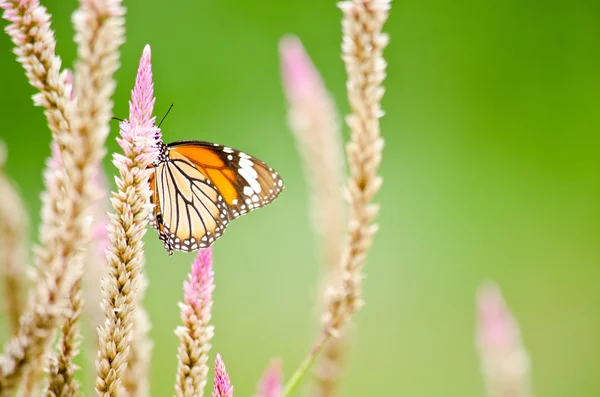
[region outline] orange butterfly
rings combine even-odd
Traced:
[[[151,166],[155,169],[150,178],[150,186],[153,193],[150,200],[154,206],[154,216],[153,223],[167,251],[172,255],[174,249],[188,252],[207,247],[220,237],[231,220],[270,203],[279,195],[283,188],[283,182],[278,173],[260,160],[241,151],[210,142],[187,140],[160,145],[158,158]]]

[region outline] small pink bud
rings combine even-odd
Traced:
[[[214,388],[213,392],[212,397],[233,397],[233,387],[230,382],[224,363],[220,355],[217,354],[215,362],[215,367]]]
[[[130,157],[134,152],[137,156],[136,161],[142,164],[149,164],[153,162],[158,153],[158,144],[161,140],[160,129],[154,125],[155,118],[152,115],[153,107],[155,102],[153,89],[151,59],[151,50],[149,45],[146,45],[140,60],[137,76],[130,103],[130,110],[129,119],[120,123],[121,139],[116,139],[124,152],[125,156]],[[126,166],[116,159],[116,164],[120,169]]]

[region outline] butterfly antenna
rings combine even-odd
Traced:
[[[123,120],[123,119],[115,117],[113,117],[110,119],[115,120],[122,122]]]
[[[160,128],[160,127],[167,116],[173,107],[174,105],[175,104],[171,104],[165,115],[163,117],[158,125],[158,128]]]

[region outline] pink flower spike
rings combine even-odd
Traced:
[[[480,348],[487,349],[501,350],[510,348],[519,341],[519,331],[515,320],[507,305],[497,284],[493,283],[488,283],[481,286],[478,291],[477,297],[478,315],[477,319],[478,323],[477,337]]]
[[[488,396],[493,397],[509,396],[514,397],[531,397],[530,364],[529,358],[521,339],[519,328],[516,320],[507,305],[498,286],[494,283],[487,283],[480,287],[477,294],[477,304],[478,310],[477,323],[477,342],[481,363],[481,369],[485,382]]]
[[[144,125],[151,122],[153,108],[155,101],[153,93],[153,87],[151,63],[151,50],[149,45],[146,45],[141,58],[134,88],[132,92],[132,99],[130,103],[130,119],[132,123],[137,123],[140,125]]]
[[[316,95],[326,96],[324,85],[322,79],[310,59],[300,41],[297,37],[289,35],[282,38],[279,46],[283,79],[283,84],[287,94],[291,98],[303,97],[308,95],[313,97]]]
[[[211,346],[210,342],[214,333],[214,327],[210,325],[212,304],[213,306],[212,295],[215,287],[212,257],[212,248],[200,249],[192,265],[188,280],[184,282],[184,302],[180,304],[180,314],[183,325],[178,327],[175,332],[180,341],[178,352],[178,365],[175,389],[177,397],[202,396],[208,377],[208,356]]]
[[[233,387],[230,382],[224,363],[220,355],[217,354],[215,362],[215,368],[214,389],[212,397],[233,397]]]
[[[130,110],[129,119],[120,123],[121,133],[122,139],[117,140],[127,158],[132,154],[137,155],[136,159],[138,163],[144,163],[151,164],[155,159],[158,154],[159,145],[162,141],[161,138],[160,129],[154,125],[155,118],[151,116],[155,100],[153,89],[151,61],[151,50],[149,45],[146,45],[141,58],[134,88],[132,91],[132,99],[130,102]]]
[[[194,260],[188,282],[184,282],[184,297],[186,303],[197,310],[203,304],[203,309],[208,313],[202,313],[203,317],[206,315],[210,316],[210,311],[212,307],[212,294],[214,290],[214,277],[212,257],[212,247],[204,249],[200,249],[195,260]]]
[[[280,359],[273,359],[271,362],[258,383],[258,393],[256,397],[281,397],[283,392],[283,382],[282,363]]]

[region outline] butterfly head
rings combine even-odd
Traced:
[[[162,142],[158,142],[160,143],[157,143],[158,149],[158,154],[154,162],[153,161],[153,166],[155,167],[162,163],[166,162],[168,160],[169,152],[168,146]]]

